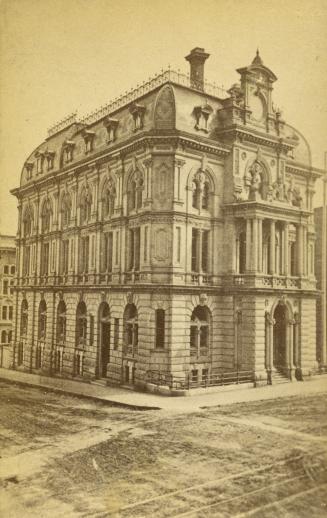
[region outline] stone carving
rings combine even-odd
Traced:
[[[263,166],[256,160],[251,167],[245,175],[244,180],[245,186],[248,193],[248,200],[258,200],[262,199],[262,190],[263,172],[264,174]]]
[[[200,304],[201,305],[203,306],[207,304],[208,298],[207,294],[203,293],[201,293],[199,298]]]

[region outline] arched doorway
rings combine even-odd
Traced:
[[[107,370],[110,359],[110,312],[109,305],[105,302],[101,304],[99,312],[100,328],[100,337],[99,372],[100,377],[107,377]]]
[[[279,303],[278,304],[275,309],[273,316],[274,320],[273,337],[273,366],[278,370],[283,370],[288,367],[287,362],[287,309],[286,305]]]

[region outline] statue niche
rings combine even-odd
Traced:
[[[245,186],[248,194],[248,200],[253,201],[259,200],[263,200],[267,199],[268,187],[269,187],[268,176],[266,169],[257,159],[251,166],[246,173],[244,179]]]

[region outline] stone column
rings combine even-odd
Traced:
[[[145,181],[145,185],[146,201],[150,201],[152,198],[152,168],[153,162],[151,158],[143,161],[146,170]]]
[[[252,243],[251,228],[251,221],[250,219],[246,219],[246,270],[248,273],[251,269],[251,247]]]
[[[182,167],[185,163],[185,161],[179,159],[175,159],[174,162],[174,188],[173,197],[174,201],[180,201],[181,199],[181,195],[180,191],[181,187],[181,169]]]
[[[284,239],[283,243],[284,249],[284,273],[287,277],[289,274],[289,245],[289,227],[287,223],[285,223],[284,230]]]
[[[258,266],[258,221],[255,217],[253,220],[252,218],[252,234],[253,238],[252,243],[252,267],[251,269],[255,272],[257,272]]]
[[[260,217],[257,221],[258,227],[258,272],[262,272],[263,268],[263,256],[262,249],[263,251],[262,232],[262,225],[263,221]]]
[[[289,372],[289,378],[292,379],[293,363],[293,327],[295,323],[295,320],[291,319],[288,322],[288,326],[287,333],[288,343],[286,349],[286,361]]]
[[[302,269],[304,276],[307,276],[308,274],[308,248],[307,231],[307,227],[303,226],[303,271]]]
[[[269,273],[273,275],[275,274],[275,238],[276,240],[275,231],[275,220],[270,220],[270,230],[269,251],[269,260],[270,264]]]
[[[298,275],[301,276],[303,275],[303,227],[301,224],[297,226],[297,271]]]
[[[203,234],[203,230],[198,230],[198,241],[197,260],[197,269],[198,273],[202,273],[202,246]]]

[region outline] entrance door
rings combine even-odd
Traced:
[[[286,318],[286,306],[278,304],[275,310],[274,315],[275,325],[274,323],[273,344],[273,364],[275,368],[283,368],[287,367],[286,362],[286,327],[287,323]]]
[[[100,374],[103,378],[107,376],[107,364],[109,363],[110,357],[110,323],[108,322],[102,322],[101,327],[101,370]]]

